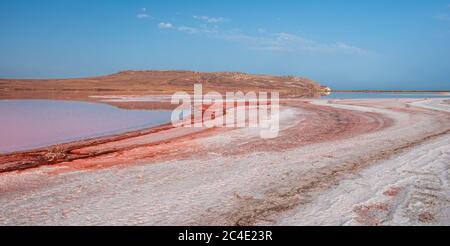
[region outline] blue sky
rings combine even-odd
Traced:
[[[450,0],[343,1],[310,0],[306,1],[239,1],[227,0],[217,1],[71,0],[1,0],[0,5],[0,78],[51,78],[102,75],[130,69],[175,69],[205,71],[237,71],[253,73],[305,76],[338,89],[450,89]]]

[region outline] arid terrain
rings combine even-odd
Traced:
[[[290,76],[257,75],[233,72],[212,73],[208,73],[188,71],[158,71],[151,70],[147,71],[125,71],[110,75],[87,78],[59,79],[35,80],[0,79],[0,99],[22,99],[26,98],[31,99],[58,99],[87,100],[94,101],[97,99],[89,97],[95,95],[99,96],[104,95],[171,95],[175,92],[180,91],[192,92],[194,83],[201,83],[205,92],[210,91],[216,91],[222,93],[229,91],[233,92],[238,91],[263,91],[276,90],[282,95],[292,97],[317,97],[320,89],[320,85],[312,80],[305,78]],[[154,107],[161,107],[161,105],[157,105]],[[135,104],[134,107],[140,107]]]
[[[275,87],[269,87],[273,82],[256,81],[240,87],[216,85],[207,79],[205,87],[220,91],[238,89],[285,90],[280,109],[280,135],[273,139],[260,139],[258,129],[246,128],[175,128],[169,125],[117,135],[59,145],[42,149],[0,156],[0,224],[5,225],[450,225],[450,105],[448,99],[368,99],[338,100],[294,98],[280,77],[266,77],[267,81],[279,79]],[[167,94],[174,90],[191,90],[193,81],[186,82],[182,79],[165,80],[161,87],[152,87],[153,79],[134,80],[134,71],[94,79],[70,80],[67,95],[49,96],[52,88],[61,92],[66,84],[60,81],[44,81],[45,89],[25,89],[32,82],[26,81],[11,82],[2,81],[2,98],[28,98],[41,97],[49,99],[77,98],[81,100],[92,100],[127,108],[160,108],[167,104]],[[321,87],[315,82],[300,79],[294,86],[300,91],[310,91]],[[115,88],[124,74],[133,82],[128,92]],[[145,76],[171,76],[180,72],[144,72]],[[223,78],[237,74],[225,73]],[[201,74],[188,72],[194,77]],[[144,92],[137,88],[148,88]]]

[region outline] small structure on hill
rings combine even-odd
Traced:
[[[320,91],[322,95],[330,95],[332,91],[333,90],[329,87],[325,86],[320,86]]]

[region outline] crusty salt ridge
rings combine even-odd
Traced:
[[[296,209],[277,219],[277,224],[290,225],[450,225],[450,133],[408,151],[396,157],[387,160],[381,161],[361,172],[355,177],[343,181],[336,187],[319,195],[315,200],[306,206]],[[450,105],[445,103],[446,98],[413,102],[409,104],[436,110],[450,111]]]
[[[445,102],[449,100],[447,97],[447,99],[443,99],[425,100],[419,101],[411,103],[412,105],[426,108],[430,109],[439,110],[450,112],[450,104]]]
[[[280,138],[263,142],[252,129],[240,129],[219,131],[201,138],[194,138],[186,143],[196,145],[190,155],[183,155],[173,159],[163,160],[148,157],[137,165],[133,156],[144,157],[149,147],[134,148],[104,156],[55,166],[45,166],[20,172],[0,173],[0,224],[9,225],[239,225],[260,224],[382,224],[377,220],[385,214],[392,215],[392,224],[445,224],[446,203],[436,202],[421,208],[418,204],[427,204],[428,200],[420,200],[423,189],[442,189],[437,192],[440,202],[449,193],[443,170],[442,160],[448,160],[448,133],[450,129],[450,116],[447,112],[428,109],[411,104],[422,100],[406,99],[385,99],[381,100],[351,100],[315,101],[311,104],[295,101],[284,104],[282,112]],[[427,171],[439,173],[440,183],[423,175],[422,170],[417,173],[403,172],[396,182],[384,182],[398,177],[389,167],[400,165],[395,159],[403,160],[417,160],[416,164]],[[100,164],[119,159],[124,165],[95,169],[85,169],[85,164],[94,163]],[[422,150],[421,158],[406,157],[412,150]],[[400,209],[394,210],[395,203],[399,209],[405,203],[406,216]],[[181,151],[182,146],[176,145],[176,151]],[[427,149],[432,147],[436,152],[430,153]],[[383,200],[392,197],[393,202]],[[65,171],[69,167],[80,167]]]
[[[446,135],[389,160],[381,162],[361,172],[356,176],[343,181],[335,188],[321,194],[309,204],[298,208],[277,219],[277,224],[288,225],[450,225],[450,136]]]

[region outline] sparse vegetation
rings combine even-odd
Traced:
[[[59,145],[56,145],[49,148],[47,153],[44,155],[46,159],[50,162],[56,161],[59,160],[64,159],[68,156],[67,155],[65,148]]]

